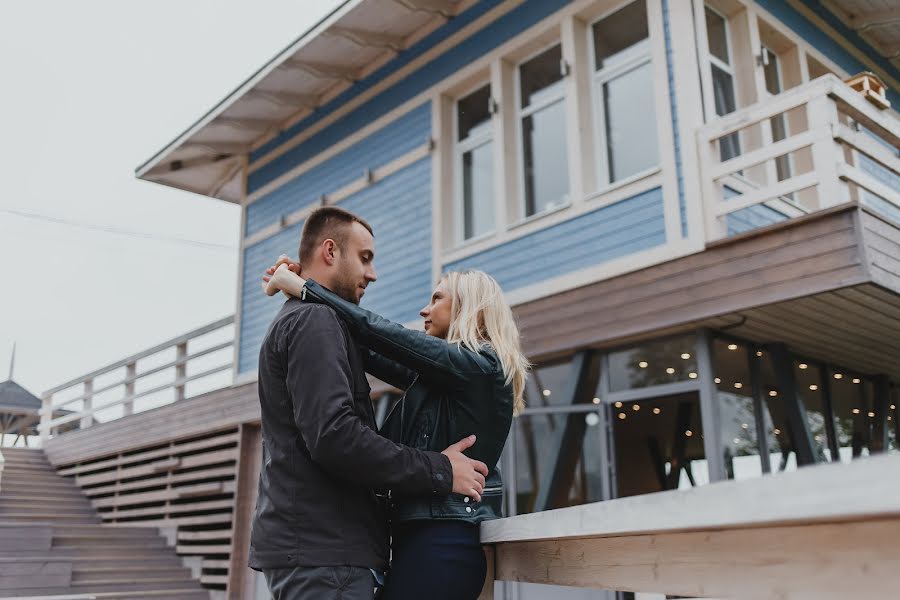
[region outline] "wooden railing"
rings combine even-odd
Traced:
[[[748,229],[853,201],[868,204],[900,219],[900,120],[872,105],[859,94],[833,75],[827,75],[714,120],[698,131],[698,138],[703,200],[708,242]]]
[[[213,387],[224,387],[231,383],[230,372],[233,366],[234,316],[229,316],[46,391],[42,397],[41,421],[39,427],[41,440],[75,428],[86,428],[97,422],[108,421],[168,403],[175,402],[208,390],[201,387],[212,382]]]
[[[843,464],[821,465],[752,480],[722,482],[682,491],[663,492],[485,522],[481,526],[481,537],[494,561],[489,562],[489,575],[500,581],[513,581],[694,597],[730,599],[815,598],[820,600],[853,598],[857,600],[897,598],[900,590],[900,556],[895,550],[900,542],[900,455],[881,455]],[[491,598],[492,585],[486,586],[481,598]]]

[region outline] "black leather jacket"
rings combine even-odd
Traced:
[[[407,392],[388,416],[380,432],[394,442],[422,450],[440,451],[473,433],[477,436],[476,444],[466,451],[467,456],[484,462],[490,469],[480,503],[460,494],[439,497],[392,492],[391,515],[392,522],[434,519],[451,519],[474,523],[502,516],[502,483],[498,463],[510,429],[513,411],[513,387],[506,384],[501,362],[489,348],[479,353],[421,332],[410,330],[345,300],[309,279],[305,288],[305,299],[323,303],[332,308],[347,325],[356,342],[365,349],[363,356],[366,371],[382,380]]]

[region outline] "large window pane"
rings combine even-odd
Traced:
[[[653,90],[653,72],[651,63],[647,62],[603,84],[603,94],[607,155],[610,182],[620,180],[655,166],[659,164],[658,145]]]
[[[888,448],[889,452],[900,452],[900,408],[897,407],[900,402],[900,388],[892,388],[891,393],[887,419],[888,437]]]
[[[762,475],[763,469],[760,457],[759,438],[757,430],[748,350],[745,346],[722,340],[714,340],[713,345],[713,353],[715,380],[717,393],[716,397],[720,418],[720,431],[727,474],[730,479],[746,479]]]
[[[531,105],[546,100],[548,96],[558,95],[562,80],[561,67],[562,54],[560,45],[556,45],[537,56],[523,63],[519,68],[520,78],[521,107],[526,108]]]
[[[733,77],[729,73],[714,65],[712,67],[713,90],[716,114],[720,116],[728,114],[736,110],[735,94]],[[740,150],[738,132],[719,139],[721,160],[725,161],[740,155]]]
[[[725,19],[717,13],[706,7],[705,11],[708,42],[710,53],[717,58],[727,64],[730,63],[727,40],[727,27]]]
[[[458,141],[463,141],[471,136],[475,136],[489,131],[491,117],[489,109],[490,95],[490,86],[488,85],[459,100],[457,104]]]
[[[524,177],[526,217],[568,202],[569,185],[565,131],[565,110],[563,101],[559,100],[555,103],[538,110],[522,119],[522,131],[524,162]]]
[[[594,24],[593,29],[595,64],[595,69],[600,70],[622,58],[624,51],[648,38],[648,30],[645,0],[638,0],[617,11]]]
[[[616,464],[616,496],[621,497],[675,489],[684,489],[710,482],[704,448],[700,408],[697,392],[691,393],[631,402],[618,402],[612,408],[612,423]]]
[[[489,141],[462,154],[464,239],[469,239],[489,232],[494,229],[493,158],[492,142]]]
[[[829,378],[832,402],[835,418],[836,439],[841,462],[849,462],[853,459],[869,455],[872,432],[875,417],[872,384],[863,379],[841,371],[834,371]]]
[[[772,354],[764,353],[763,357],[759,357],[760,377],[760,387],[767,409],[763,415],[767,445],[770,456],[770,465],[772,474],[796,470],[797,466],[796,453],[797,442],[795,433],[788,422],[785,390],[779,386],[777,381],[772,363]]]
[[[794,362],[794,370],[797,386],[797,393],[805,410],[809,430],[812,441],[813,456],[817,462],[831,459],[828,447],[828,426],[826,422],[827,414],[824,404],[824,392],[820,368],[815,365],[802,362]]]
[[[694,348],[695,338],[690,336],[653,342],[609,354],[609,378],[611,392],[619,391],[694,379],[698,378]]]
[[[572,401],[570,392],[573,388],[573,380],[578,375],[574,372],[572,361],[568,361],[549,365],[543,365],[533,369],[526,381],[525,398],[527,408],[570,405]]]
[[[539,508],[536,503],[541,492],[548,494],[548,508],[558,508],[594,502],[602,500],[602,469],[600,458],[601,431],[599,414],[595,412],[524,415],[515,419],[516,507],[519,514],[533,512]],[[552,479],[557,489],[542,490],[542,486],[550,485]]]

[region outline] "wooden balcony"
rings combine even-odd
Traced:
[[[900,222],[900,122],[893,115],[876,107],[855,90],[832,75],[826,75],[801,86],[716,119],[697,132],[707,241],[714,241],[761,226],[805,215],[850,202],[864,206]]]

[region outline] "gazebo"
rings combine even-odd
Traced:
[[[40,420],[41,400],[15,382],[10,379],[0,383],[0,446],[4,446],[6,434],[15,435],[13,445],[18,442],[20,437],[25,436],[25,443],[28,443],[28,436],[37,435],[37,426]]]

